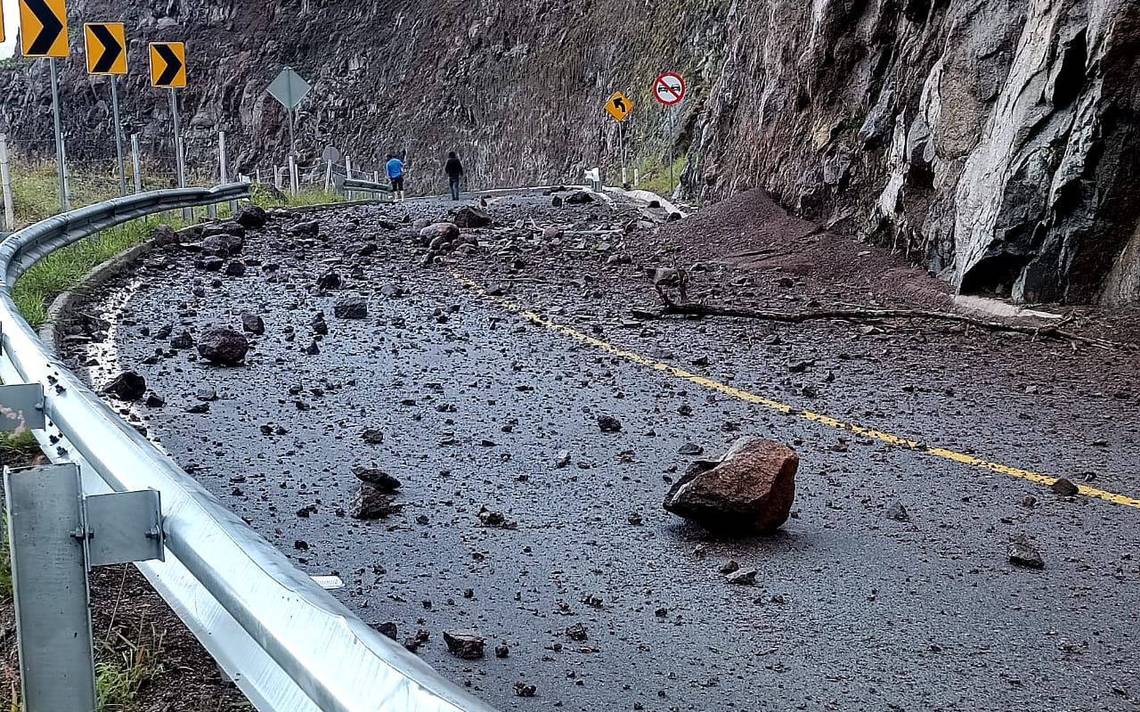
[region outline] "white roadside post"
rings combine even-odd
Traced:
[[[218,150],[219,148],[219,178],[221,186],[229,183],[229,179],[227,155],[226,136],[225,131],[219,131]],[[237,211],[237,200],[231,200],[229,204],[231,214],[231,218],[235,216]]]
[[[135,193],[141,193],[143,189],[142,166],[139,145],[138,134],[131,134],[131,145],[134,185]]]
[[[0,134],[0,189],[3,195],[4,221],[3,230],[8,231],[15,231],[15,217],[7,141],[6,134]]]

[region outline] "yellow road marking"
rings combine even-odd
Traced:
[[[488,294],[483,286],[459,272],[453,270],[452,275],[464,286],[533,323],[619,358],[687,381],[713,391],[785,414],[790,414],[815,423],[957,463],[1028,481],[1048,487],[1060,478],[990,461],[967,454],[940,447],[929,447],[917,441],[886,432],[847,422],[823,414],[798,409],[790,405],[734,387],[619,347],[575,329],[553,321],[534,311],[525,308],[503,297]],[[1119,505],[1140,509],[1140,499],[1084,485],[1077,485],[1080,494]]]

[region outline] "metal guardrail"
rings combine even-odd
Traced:
[[[78,464],[85,494],[148,489],[160,491],[166,540],[165,561],[147,561],[136,565],[220,665],[259,710],[278,712],[349,712],[401,710],[424,712],[491,712],[491,708],[467,695],[401,646],[372,629],[290,563],[287,558],[227,509],[164,453],[116,415],[97,395],[70,372],[20,315],[10,291],[21,274],[46,255],[102,230],[148,214],[248,198],[248,184],[232,184],[210,189],[177,189],[138,194],[67,212],[18,231],[0,244],[0,377],[6,384],[37,383],[44,385],[47,428],[34,432],[52,462]]]

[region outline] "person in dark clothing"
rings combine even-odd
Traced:
[[[445,172],[448,177],[451,196],[452,200],[456,201],[460,200],[461,184],[464,173],[463,165],[455,152],[449,152],[447,160],[445,164]]]

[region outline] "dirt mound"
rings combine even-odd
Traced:
[[[658,248],[670,251],[681,260],[715,262],[748,271],[754,270],[780,272],[827,288],[838,288],[852,297],[927,307],[946,306],[953,291],[950,285],[909,264],[901,257],[886,250],[829,232],[822,227],[788,213],[761,189],[753,189],[706,208],[681,221],[661,228],[655,243]]]

